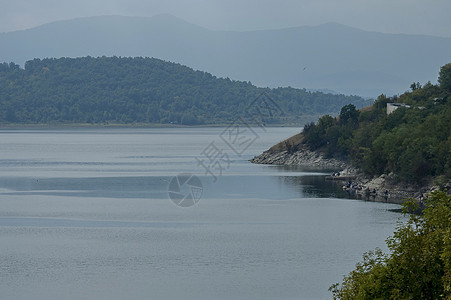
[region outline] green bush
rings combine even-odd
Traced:
[[[387,239],[387,244],[391,254],[385,254],[379,249],[366,253],[363,257],[363,261],[356,265],[356,269],[346,276],[341,284],[335,284],[330,287],[334,299],[439,299],[451,299],[451,197],[444,192],[434,192],[425,202],[426,207],[421,215],[411,215],[407,223],[399,225],[393,236]],[[413,200],[404,205],[405,211],[417,210],[419,204]]]

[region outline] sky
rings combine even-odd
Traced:
[[[229,30],[242,31],[291,27],[309,25],[317,25],[329,22],[335,22],[370,31],[389,33],[423,34],[436,36],[451,37],[451,19],[448,15],[451,11],[451,0],[445,0],[194,0],[188,1],[180,0],[23,0],[0,0],[0,32],[6,32],[30,28],[53,21],[103,15],[146,16],[150,17],[157,14],[170,14],[195,24],[214,30]]]

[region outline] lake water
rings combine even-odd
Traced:
[[[223,128],[203,128],[0,130],[0,299],[330,299],[328,287],[350,271],[365,251],[384,246],[384,239],[393,232],[400,215],[390,211],[398,205],[348,199],[336,184],[325,182],[323,172],[311,172],[295,168],[251,164],[246,161],[279,141],[300,131],[296,128],[256,128],[248,131],[246,139],[238,138]],[[168,187],[173,177],[183,173],[195,174],[203,186],[196,190],[201,199],[193,207],[179,207],[169,198]],[[184,184],[179,194],[191,193]]]

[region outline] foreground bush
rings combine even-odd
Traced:
[[[434,192],[425,202],[426,206],[421,215],[411,215],[407,223],[399,225],[393,236],[387,239],[387,244],[391,254],[385,254],[379,249],[366,253],[363,257],[363,261],[356,265],[356,269],[346,276],[341,284],[334,284],[329,289],[333,294],[334,299],[451,299],[451,197],[443,192]],[[418,209],[418,204],[413,200],[404,205],[405,212]]]

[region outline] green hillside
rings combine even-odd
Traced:
[[[438,81],[440,85],[434,85],[429,82],[423,86],[419,83],[412,83],[411,90],[398,97],[388,98],[382,94],[372,106],[358,111],[354,105],[347,105],[342,108],[338,118],[334,118],[328,115],[322,116],[316,124],[311,123],[306,125],[304,129],[302,143],[314,150],[322,151],[329,156],[348,159],[368,174],[377,175],[394,173],[401,179],[409,181],[419,181],[432,176],[442,176],[446,178],[451,178],[451,64],[447,64],[441,68]],[[386,106],[390,103],[404,104],[409,106],[401,106],[388,115]],[[290,145],[290,150],[295,149],[297,145]]]
[[[194,70],[185,66],[152,58],[86,57],[82,58],[36,59],[25,63],[24,69],[13,63],[0,63],[0,123],[20,123],[35,124],[58,123],[91,123],[95,124],[116,123],[122,124],[141,123],[183,124],[187,125],[206,124],[222,124],[231,122],[238,116],[245,116],[246,109],[262,92],[280,109],[280,113],[268,117],[264,122],[286,124],[298,121],[299,117],[319,115],[326,113],[336,114],[343,105],[352,103],[359,107],[365,105],[366,101],[360,97],[309,92],[304,89],[284,88],[273,89],[256,87],[249,82],[234,81],[227,78],[218,78],[208,73]]]

